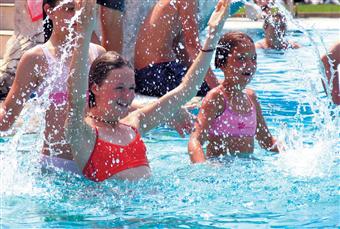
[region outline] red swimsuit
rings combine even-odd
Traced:
[[[103,181],[109,178],[117,173],[127,169],[133,168],[141,166],[149,166],[148,161],[146,155],[146,146],[142,140],[140,135],[137,130],[133,128],[136,134],[134,140],[127,145],[123,146],[115,144],[102,140],[98,138],[98,131],[96,128],[96,143],[88,161],[83,170],[83,174],[89,179],[98,182]]]

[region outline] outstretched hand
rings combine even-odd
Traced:
[[[92,33],[93,30],[95,26],[96,16],[96,0],[76,0],[75,3],[76,14],[80,15],[79,16],[77,26],[77,30],[80,32],[88,32]]]
[[[210,36],[215,35],[223,28],[224,23],[226,20],[228,16],[229,12],[229,8],[231,0],[219,0],[216,6],[215,10],[212,14],[210,18],[208,23],[209,29],[209,34]]]
[[[194,126],[194,122],[196,117],[192,114],[185,108],[181,108],[178,112],[173,118],[171,121],[170,119],[168,123],[172,128],[176,129],[176,130],[183,139],[186,133],[188,134],[192,132]]]

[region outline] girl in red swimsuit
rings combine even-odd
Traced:
[[[253,152],[254,148],[254,137],[257,139],[261,147],[273,151],[278,151],[274,139],[270,133],[263,117],[260,105],[253,90],[246,88],[256,71],[257,63],[257,56],[253,40],[245,34],[240,32],[231,32],[223,35],[218,44],[216,52],[215,63],[216,68],[220,68],[224,74],[225,78],[221,85],[213,89],[208,93],[203,102],[195,125],[195,129],[190,138],[188,147],[191,160],[194,163],[203,162],[206,160],[202,145],[208,140],[207,152],[207,156],[217,156],[226,154],[247,153]]]
[[[186,74],[179,86],[154,102],[129,114],[129,108],[135,96],[135,77],[133,69],[120,55],[114,52],[109,52],[102,55],[93,62],[89,75],[86,70],[88,50],[91,34],[95,24],[91,18],[95,18],[95,0],[81,0],[77,2],[76,9],[83,8],[80,18],[81,23],[77,23],[77,32],[81,35],[78,41],[78,48],[73,55],[71,66],[73,73],[68,80],[68,86],[70,110],[67,125],[67,138],[70,144],[76,161],[85,176],[94,181],[102,181],[109,178],[136,179],[147,177],[151,174],[146,154],[146,148],[140,136],[160,124],[165,122],[196,94],[199,87],[202,83],[209,66],[219,34],[227,17],[229,0],[220,0],[209,22],[209,35],[200,53]],[[86,113],[86,94],[89,90],[89,108]]]

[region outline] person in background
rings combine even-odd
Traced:
[[[43,0],[23,0],[21,1],[15,1],[15,13],[14,34],[7,43],[5,52],[3,57],[3,61],[0,67],[0,100],[4,100],[12,86],[18,64],[24,53],[38,44],[44,43],[50,35],[51,31],[47,30],[43,31],[43,19],[46,19],[46,13],[43,17],[43,10],[36,7],[43,5]],[[93,43],[100,44],[107,50],[113,50],[121,53],[123,45],[123,31],[122,20],[124,8],[125,7],[124,0],[97,0],[97,4],[101,5],[100,8],[100,18],[102,34],[102,40],[101,42],[94,32]]]
[[[340,41],[339,41],[334,45],[332,46],[328,54],[325,54],[321,59],[323,63],[325,69],[325,73],[327,78],[327,82],[322,81],[326,94],[328,93],[327,88],[329,88],[332,100],[336,105],[340,105],[340,89],[339,74],[338,69],[340,62]],[[329,86],[332,81],[332,87],[330,87]]]
[[[254,91],[246,87],[252,79],[256,71],[257,65],[257,56],[255,46],[253,41],[247,34],[240,32],[231,32],[223,35],[219,41],[217,46],[215,58],[215,66],[223,72],[225,79],[219,86],[211,90],[204,99],[198,115],[194,130],[190,137],[188,148],[190,158],[193,163],[200,163],[206,161],[206,157],[217,157],[223,155],[230,155],[249,154],[253,152],[254,148],[254,137],[258,140],[259,145],[263,148],[267,150],[278,152],[275,139],[271,134],[265,122],[260,104]],[[203,146],[206,141],[208,142],[206,155],[204,152]]]
[[[12,28],[8,27],[13,23],[9,20],[14,20],[14,33],[11,37],[7,42],[5,47],[5,51],[3,56],[0,68],[0,102],[5,99],[13,83],[15,77],[15,73],[20,59],[25,52],[38,44],[44,43],[44,39],[42,17],[42,9],[37,13],[32,13],[30,5],[34,0],[26,1],[28,0],[22,0],[18,1],[15,1],[15,9],[14,18],[10,18],[10,15],[4,15],[2,24],[6,24],[6,27],[1,29],[9,30]],[[8,19],[8,25],[6,22]],[[42,4],[41,2],[40,8]]]
[[[123,25],[122,21],[125,4],[125,0],[97,0],[97,2],[100,6],[100,19],[101,23],[102,33],[101,45],[108,51],[115,51],[122,54],[123,44]]]
[[[13,124],[21,112],[28,99],[34,94],[39,97],[48,92],[49,105],[45,115],[44,145],[42,151],[42,161],[53,165],[60,166],[72,172],[77,172],[77,168],[74,163],[70,147],[65,141],[64,126],[68,111],[67,87],[66,82],[69,76],[70,69],[69,66],[72,56],[73,49],[69,52],[65,60],[61,60],[61,56],[65,54],[67,39],[70,33],[67,28],[75,28],[78,26],[77,22],[71,22],[71,18],[75,15],[75,4],[73,0],[68,1],[58,0],[44,0],[43,4],[44,18],[48,16],[49,20],[44,20],[44,31],[45,43],[34,47],[25,52],[19,62],[16,72],[13,84],[5,100],[0,107],[0,131],[7,131]],[[88,48],[88,57],[85,61],[91,62],[99,55],[105,52],[105,48],[91,43]]]
[[[294,14],[294,4],[293,0],[254,0],[254,1],[261,9],[263,18],[264,18],[273,13],[274,10],[277,10],[277,4],[281,4],[292,14]]]
[[[265,38],[257,42],[256,41],[255,47],[259,49],[270,49],[285,50],[290,48],[292,49],[296,49],[302,47],[297,43],[292,41],[288,41],[286,38],[287,26],[287,22],[286,17],[282,14],[278,12],[278,13],[271,14],[266,17],[263,26],[264,31],[265,35]]]
[[[141,94],[152,96],[162,96],[176,87],[181,83],[182,79],[198,54],[201,47],[199,40],[199,34],[197,22],[197,0],[159,0],[152,9],[140,27],[136,42],[134,63],[136,71],[136,91]],[[209,69],[198,95],[204,95],[212,88],[218,85],[218,81],[211,69]]]
[[[254,0],[255,4],[257,4],[261,9],[264,17],[265,17],[271,13],[272,8],[274,4],[274,1],[272,0]]]

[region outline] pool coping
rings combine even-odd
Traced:
[[[319,29],[323,30],[332,29],[338,29],[340,33],[340,31],[339,26],[338,26],[340,18],[324,18],[314,17],[312,18],[293,18],[296,22],[304,27],[304,29]],[[252,29],[262,29],[263,24],[263,20],[253,21],[247,18],[235,17],[234,17],[227,19],[227,20],[224,26],[224,29],[229,30],[243,30],[241,31]],[[288,29],[291,30],[295,30],[299,28],[293,23],[294,22],[288,21],[288,22]]]

